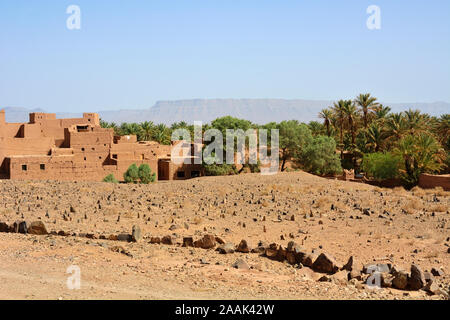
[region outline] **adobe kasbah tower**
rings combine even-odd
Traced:
[[[139,165],[145,163],[149,165],[153,172],[157,173],[158,180],[186,179],[202,175],[202,165],[188,164],[177,165],[171,162],[171,146],[163,145],[156,142],[138,141],[136,135],[120,136],[114,136],[113,129],[100,127],[99,115],[95,113],[84,113],[82,118],[57,119],[55,114],[43,113],[31,113],[29,123],[6,123],[5,118],[5,111],[0,109],[0,179],[29,180],[69,180],[100,181],[107,175],[113,173],[118,180],[123,180],[123,174],[132,163]]]

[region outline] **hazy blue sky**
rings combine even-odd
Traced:
[[[43,108],[49,111],[80,111],[128,108],[148,108],[158,100],[201,98],[276,98],[325,99],[350,98],[361,92],[370,92],[386,102],[419,102],[450,101],[450,0],[370,0],[299,0],[295,1],[271,0],[226,0],[144,1],[56,0],[50,1],[0,0],[0,106],[19,106],[31,108]],[[81,30],[66,29],[67,7],[76,3],[81,9]],[[368,5],[378,5],[381,9],[381,30],[367,30]]]

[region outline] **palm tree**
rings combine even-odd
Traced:
[[[142,129],[139,124],[135,123],[122,123],[120,127],[120,131],[121,135],[136,135],[138,138],[139,139],[142,133]]]
[[[371,96],[370,93],[360,94],[354,101],[356,105],[360,107],[363,114],[364,129],[368,127],[368,122],[369,114],[373,109],[379,105],[376,101],[377,101],[377,98]]]
[[[308,126],[310,129],[313,136],[315,136],[322,135],[323,133],[324,126],[320,123],[316,121],[312,121],[310,122],[309,122]]]
[[[170,128],[173,130],[175,130],[181,128],[188,128],[189,125],[184,121],[180,121],[182,122],[176,122],[172,124]]]
[[[384,140],[384,131],[383,133],[382,128],[377,122],[373,122],[369,127],[366,132],[367,144],[368,147],[373,149],[375,152],[379,152],[382,148],[382,147]]]
[[[343,136],[344,126],[345,116],[344,112],[346,101],[344,100],[339,100],[338,102],[333,104],[333,112],[334,110],[336,120],[339,126],[340,136],[340,143],[341,159],[343,159],[343,153],[344,141]]]
[[[351,145],[352,143],[351,149],[353,154],[352,156],[354,169],[356,166],[356,126],[357,110],[355,104],[350,100],[346,100],[343,106],[343,110],[345,115],[347,119],[351,134]]]
[[[142,133],[140,137],[143,141],[147,141],[151,140],[153,134],[154,126],[153,122],[151,121],[146,121],[142,123],[141,122],[140,126],[142,130]]]
[[[350,100],[346,100],[343,106],[343,111],[348,121],[349,126],[351,133],[352,141],[352,145],[355,146],[356,140],[356,127],[355,122],[357,115],[357,110],[355,104]]]
[[[428,115],[420,114],[422,113],[418,110],[413,110],[409,109],[409,110],[404,112],[405,117],[405,121],[407,129],[411,134],[428,131],[427,130],[427,126],[429,122],[430,118]]]
[[[160,124],[156,126],[153,135],[153,140],[156,141],[161,144],[166,144],[166,145],[170,144],[171,138],[170,133],[170,129],[164,124]]]
[[[380,104],[379,105],[373,108],[375,119],[384,123],[385,120],[389,114],[391,110],[391,108],[387,106],[382,106],[384,105]]]
[[[323,123],[326,128],[327,136],[330,137],[331,135],[330,127],[331,121],[333,114],[330,108],[326,109],[323,109],[319,114],[319,118],[320,118],[324,119],[324,123]]]
[[[401,139],[394,150],[394,153],[402,157],[404,162],[403,175],[405,180],[408,184],[410,186],[417,184],[419,177],[421,173],[432,173],[437,172],[442,169],[444,156],[440,145],[434,137],[426,133],[421,133],[414,135],[412,134],[408,135]]]
[[[439,140],[444,146],[448,144],[448,141],[450,141],[450,114],[444,114],[438,119],[435,127],[435,131],[437,136]]]
[[[385,126],[386,124],[387,133],[386,133],[388,141],[392,144],[397,141],[398,141],[405,135],[407,131],[407,127],[403,113],[392,113],[394,114],[390,114],[386,121]]]

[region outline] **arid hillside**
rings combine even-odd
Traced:
[[[0,180],[0,299],[176,299],[448,299],[450,280],[450,193],[438,189],[428,190],[381,189],[364,184],[324,179],[301,172],[265,176],[252,174],[224,177],[206,177],[184,181],[159,182],[151,185],[134,185],[99,183],[42,181],[36,182]],[[67,279],[72,275],[65,272],[69,266],[79,266],[81,283],[80,290],[68,290]],[[366,283],[374,269],[383,289],[371,289]]]

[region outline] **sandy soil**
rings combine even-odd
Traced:
[[[265,176],[253,174],[225,177],[207,177],[185,181],[161,182],[151,185],[119,185],[100,183],[42,181],[38,182],[0,181],[0,221],[10,225],[16,221],[42,221],[49,232],[65,231],[69,236],[0,233],[0,299],[446,299],[450,284],[449,223],[450,193],[439,190],[424,190],[382,189],[363,184],[324,179],[301,172]],[[439,269],[443,274],[435,278],[442,293],[431,295],[423,290],[411,291],[388,288],[371,290],[361,282],[334,281],[318,282],[323,275],[310,268],[272,260],[257,253],[220,254],[212,249],[181,247],[183,237],[192,236],[195,240],[210,234],[236,245],[244,238],[253,249],[261,242],[285,246],[292,240],[307,250],[330,253],[341,266],[352,256],[363,263],[389,263],[408,272],[412,263],[416,263],[424,271]],[[124,233],[130,234],[134,225],[139,226],[144,237],[136,243],[98,239]],[[67,267],[77,265],[81,272],[81,289],[72,291],[67,286]],[[152,237],[161,237],[171,235],[175,243],[171,245],[149,243]],[[232,265],[240,257],[251,269],[236,269]]]

